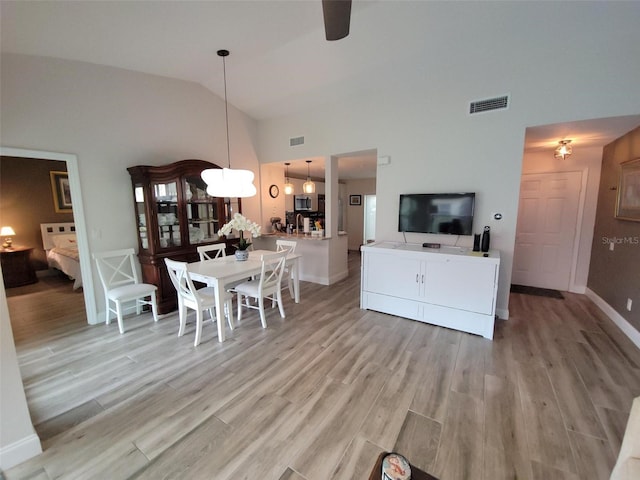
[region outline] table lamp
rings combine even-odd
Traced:
[[[1,245],[6,249],[11,248],[12,244],[12,240],[11,236],[15,236],[16,234],[12,227],[10,226],[3,226],[0,230],[0,236],[5,237],[5,242]]]

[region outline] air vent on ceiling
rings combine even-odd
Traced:
[[[304,136],[298,136],[300,137],[296,137],[290,138],[290,146],[295,146],[304,144]]]
[[[478,113],[495,110],[506,109],[508,108],[509,98],[508,94],[503,96],[493,98],[480,100],[471,102],[470,105],[469,114],[473,114]]]

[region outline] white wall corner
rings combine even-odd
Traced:
[[[37,434],[33,433],[18,441],[0,448],[0,468],[3,470],[7,470],[33,457],[42,453],[40,440]]]
[[[509,318],[509,310],[505,308],[497,308],[496,310],[496,314],[500,320],[508,320]]]
[[[586,287],[586,296],[590,299],[607,315],[638,348],[640,348],[640,332],[637,330],[623,317],[612,307],[594,292],[590,289]]]

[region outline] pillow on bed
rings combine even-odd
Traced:
[[[55,247],[64,248],[77,248],[76,234],[59,234],[51,237],[51,240]]]

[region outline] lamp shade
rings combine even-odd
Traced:
[[[207,183],[207,194],[217,197],[237,197],[242,198],[255,196],[257,192],[256,188],[253,184],[254,174],[251,170],[245,170],[222,168],[224,169],[206,169],[201,174],[202,179]]]
[[[10,226],[2,226],[0,230],[0,236],[15,236],[16,234],[12,227]]]

